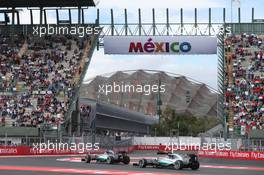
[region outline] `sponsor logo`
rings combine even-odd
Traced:
[[[130,42],[129,51],[129,53],[151,53],[186,53],[191,51],[192,47],[190,43],[188,42],[166,42],[155,42],[151,39],[153,38],[149,38],[146,43],[138,42]]]
[[[6,149],[0,149],[0,154],[16,154],[17,153],[17,149],[15,148],[8,148]]]

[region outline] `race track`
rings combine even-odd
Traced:
[[[121,175],[186,175],[190,174],[203,175],[249,175],[247,174],[256,175],[264,175],[264,161],[245,161],[217,159],[200,159],[201,166],[199,170],[195,171],[189,170],[190,169],[175,171],[177,170],[169,169],[146,168],[142,169],[132,165],[133,162],[137,162],[139,158],[150,155],[134,154],[131,155],[131,164],[129,165],[118,164],[114,165],[110,165],[102,163],[95,163],[87,164],[81,161],[81,156],[72,157],[74,156],[53,157],[55,156],[47,157],[0,157],[0,174],[7,175],[41,175],[46,174],[57,175],[66,174],[70,175],[81,174],[90,174]],[[154,158],[157,155],[153,155]]]

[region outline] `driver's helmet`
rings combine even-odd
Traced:
[[[115,153],[111,150],[107,150],[106,153],[107,154],[113,155]]]
[[[174,159],[176,157],[172,154],[168,154],[168,158],[170,159]]]

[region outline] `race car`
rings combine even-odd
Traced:
[[[115,152],[111,150],[107,150],[104,154],[98,154],[100,155],[92,154],[88,154],[81,160],[84,161],[87,163],[91,163],[91,161],[102,162],[110,164],[119,163],[121,162],[125,164],[129,164],[130,162],[130,158],[127,154],[126,152],[113,153]]]
[[[141,168],[146,168],[144,167],[150,166],[158,168],[173,168],[177,170],[180,170],[184,168],[192,168],[190,169],[195,170],[199,169],[200,163],[199,165],[198,157],[194,154],[178,154],[172,153],[174,154],[168,154],[167,157],[158,158],[152,159],[141,159],[137,165],[138,166]]]

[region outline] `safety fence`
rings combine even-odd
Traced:
[[[58,150],[54,149],[48,150],[37,150],[32,147],[26,146],[1,146],[0,149],[0,156],[26,156],[33,155],[37,156],[50,155],[54,156],[63,155],[82,155],[88,153],[94,154],[98,153],[102,153],[106,151],[106,149],[97,149],[81,151],[82,150],[73,150],[69,149],[63,150]],[[227,159],[250,160],[255,160],[264,161],[264,152],[245,151],[223,150],[195,150],[194,147],[190,147],[192,148],[187,148],[184,150],[184,148],[174,148],[174,151],[192,151],[196,151],[199,157],[204,158]],[[130,153],[134,151],[147,151],[145,150],[153,151],[157,151],[165,153],[169,153],[172,149],[168,149],[168,147],[164,145],[133,145],[135,146],[121,147],[115,147],[113,150],[116,152],[124,151]]]

